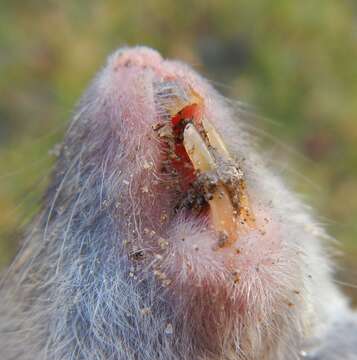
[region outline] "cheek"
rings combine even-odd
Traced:
[[[285,227],[269,216],[266,208],[256,212],[257,218],[257,228],[250,230],[240,230],[237,241],[229,247],[217,248],[217,240],[214,233],[208,230],[207,224],[203,221],[199,223],[181,219],[171,227],[168,248],[159,266],[162,272],[166,274],[170,281],[189,291],[204,284],[213,291],[224,286],[227,292],[234,297],[244,298],[248,301],[249,297],[254,293],[256,298],[264,294],[268,298],[270,293],[284,292],[286,288],[297,286],[294,278],[299,270],[298,264],[300,255],[295,249],[284,241]]]

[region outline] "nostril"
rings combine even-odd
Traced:
[[[112,56],[109,61],[112,62],[112,65],[115,71],[122,67],[126,67],[135,66],[145,68],[157,68],[163,60],[160,54],[156,51],[152,49],[142,46],[131,48],[125,48],[121,49]]]

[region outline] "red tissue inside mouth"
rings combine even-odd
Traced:
[[[183,132],[185,127],[188,122],[192,122],[196,127],[201,127],[201,107],[197,104],[192,104],[185,107],[179,112],[171,118],[172,127],[175,138],[175,152],[176,158],[172,160],[172,165],[177,172],[182,177],[183,181],[182,185],[184,190],[186,190],[192,182],[196,179],[196,175],[193,167],[189,157],[184,147],[182,138]]]

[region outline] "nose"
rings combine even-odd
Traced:
[[[113,54],[110,60],[115,71],[116,70],[121,67],[129,67],[133,66],[145,68],[152,68],[157,69],[160,65],[162,63],[163,59],[159,53],[155,50],[142,46],[136,46],[138,47],[124,48],[119,50]]]

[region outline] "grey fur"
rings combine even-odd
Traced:
[[[345,314],[340,316],[331,326],[327,334],[323,338],[315,339],[311,342],[312,349],[303,352],[303,358],[307,360],[337,360],[335,359],[353,360],[357,359],[357,318],[356,314],[352,314],[350,311]]]

